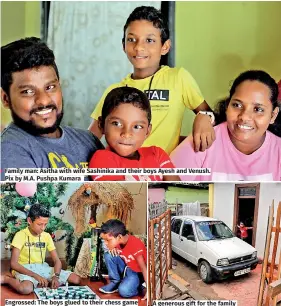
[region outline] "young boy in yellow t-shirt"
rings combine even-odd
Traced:
[[[56,289],[67,281],[74,284],[80,284],[80,277],[70,271],[65,271],[61,269],[62,265],[57,253],[52,239],[49,233],[44,232],[50,216],[50,213],[43,205],[35,204],[31,206],[27,220],[29,225],[28,227],[16,233],[12,242],[11,269],[13,269],[12,273],[14,277],[6,276],[1,276],[1,284],[8,284],[18,292],[22,294],[30,294],[37,286],[46,287],[50,286],[52,289]],[[45,255],[47,250],[49,251],[54,264],[53,268],[48,265],[45,261]]]
[[[101,114],[102,107],[106,96],[113,88],[125,86],[134,87],[146,93],[150,101],[152,113],[152,131],[142,146],[159,146],[169,154],[178,145],[185,107],[192,109],[196,115],[193,126],[194,146],[195,151],[199,150],[203,151],[211,145],[215,138],[213,127],[214,117],[209,106],[204,99],[196,82],[190,74],[183,68],[171,68],[167,66],[160,66],[161,56],[168,53],[171,45],[168,26],[161,12],[153,7],[148,7],[142,6],[137,8],[131,13],[124,26],[123,49],[134,68],[134,72],[126,77],[119,83],[109,86],[103,95],[91,116],[94,120],[91,124],[89,128],[97,137],[102,138],[102,132],[98,125],[98,119]]]

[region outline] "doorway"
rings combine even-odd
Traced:
[[[256,235],[257,223],[259,200],[259,191],[260,187],[259,183],[253,183],[247,184],[236,184],[235,187],[234,210],[233,227],[233,231],[239,238],[240,232],[238,226],[242,221],[246,227],[251,228],[247,230],[248,236],[245,241],[255,247]]]

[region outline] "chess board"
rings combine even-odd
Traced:
[[[34,291],[38,298],[43,300],[50,299],[60,299],[64,300],[83,299],[94,299],[99,300],[100,298],[87,286],[68,286],[68,290],[66,291],[67,286],[63,286],[56,289],[58,290],[53,290],[49,288],[48,287],[46,291],[42,288],[36,288]]]

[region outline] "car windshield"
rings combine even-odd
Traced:
[[[195,225],[197,231],[198,237],[199,240],[204,241],[219,239],[223,239],[235,237],[231,230],[221,221],[203,221],[199,222],[196,222]]]

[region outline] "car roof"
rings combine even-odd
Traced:
[[[189,219],[197,222],[198,221],[220,221],[220,220],[213,218],[202,216],[185,215],[180,215],[182,216],[173,216],[172,219],[176,219],[175,218],[183,220]]]

